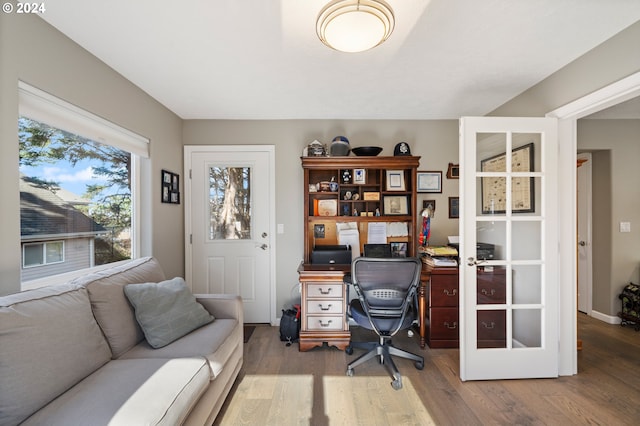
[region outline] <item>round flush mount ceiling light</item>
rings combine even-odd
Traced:
[[[394,29],[395,21],[393,11],[387,3],[381,0],[336,0],[327,4],[318,15],[316,27],[317,35],[324,44],[336,50],[352,53],[368,50],[379,45],[389,37]]]

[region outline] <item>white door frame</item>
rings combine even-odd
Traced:
[[[559,375],[577,375],[577,276],[577,257],[575,247],[577,239],[577,231],[576,175],[575,170],[577,158],[577,120],[591,114],[640,95],[640,71],[612,84],[554,110],[545,115],[559,119],[559,142],[558,163],[559,211],[564,212],[559,219],[560,269],[559,283],[568,283],[560,288],[559,356]]]
[[[273,236],[270,238],[269,260],[270,273],[269,282],[269,310],[270,324],[275,325],[277,321],[276,314],[276,227],[275,223],[276,211],[275,205],[276,201],[275,194],[275,145],[184,145],[184,168],[185,174],[189,174],[191,166],[191,157],[193,152],[253,152],[260,151],[269,153],[269,180],[268,184],[269,192],[269,235]],[[184,199],[185,217],[185,279],[190,284],[192,276],[192,247],[190,235],[192,234],[191,207],[191,185],[186,183],[184,185],[185,195]]]

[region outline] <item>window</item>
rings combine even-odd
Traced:
[[[141,165],[148,156],[148,140],[38,89],[20,82],[19,144],[21,241],[23,258],[22,282],[137,257],[139,253],[139,234],[137,226],[139,215],[137,198]]]
[[[64,241],[51,241],[53,242],[37,243],[29,243],[23,245],[23,267],[25,268],[49,264],[64,262]]]

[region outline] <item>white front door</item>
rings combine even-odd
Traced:
[[[275,241],[273,220],[274,212],[274,147],[261,146],[185,146],[185,171],[191,175],[190,184],[186,186],[185,214],[186,234],[186,279],[194,293],[220,293],[241,295],[244,303],[244,320],[248,323],[270,323],[275,310],[274,299],[274,266],[275,252],[273,246]]]
[[[557,193],[557,120],[549,118],[464,117],[460,123],[460,175],[461,179],[460,266],[460,374],[462,380],[475,380],[558,377],[559,275],[557,258],[559,251]],[[487,256],[487,246],[495,248],[493,258]]]

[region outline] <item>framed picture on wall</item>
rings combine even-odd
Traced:
[[[417,192],[430,193],[442,193],[442,171],[417,171]]]
[[[449,218],[459,218],[459,197],[450,197],[448,198],[449,202]]]
[[[179,175],[166,170],[161,170],[161,202],[164,203],[176,204],[180,204],[179,179]]]
[[[507,200],[506,193],[507,182],[505,177],[483,177],[481,189],[482,193],[482,214],[505,213]],[[511,183],[511,209],[513,213],[534,212],[534,177],[513,177]],[[529,172],[533,170],[534,162],[534,144],[530,143],[514,149],[511,156],[511,172]],[[481,160],[481,172],[505,172],[507,157],[504,153]]]

